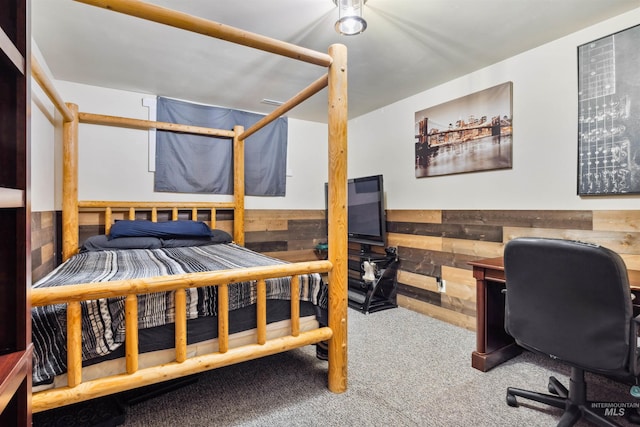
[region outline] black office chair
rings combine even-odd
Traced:
[[[504,254],[506,285],[505,329],[520,346],[531,351],[548,355],[571,366],[569,391],[553,376],[549,378],[548,390],[553,394],[545,394],[514,388],[507,388],[507,404],[518,407],[517,396],[565,409],[558,426],[572,426],[582,417],[599,426],[618,426],[601,411],[594,411],[586,397],[585,370],[620,380],[633,380],[638,375],[637,320],[633,318],[632,300],[626,267],[619,255],[605,247],[579,242],[555,239],[529,238],[518,238],[506,243]]]

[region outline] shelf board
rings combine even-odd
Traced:
[[[0,208],[15,208],[24,207],[24,191],[17,189],[2,187],[0,187]]]
[[[2,29],[0,27],[0,49],[15,66],[20,73],[24,75],[25,71],[25,60],[23,56],[15,46],[14,44]]]
[[[0,414],[4,410],[18,389],[25,379],[26,375],[30,375],[31,369],[31,356],[32,348],[31,346],[25,351],[20,351],[0,356]]]

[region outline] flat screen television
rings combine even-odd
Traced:
[[[386,217],[384,203],[383,175],[375,175],[371,176],[349,179],[347,187],[348,211],[348,241],[365,245],[364,249],[369,245],[381,246],[386,247]],[[327,186],[325,183],[325,196],[327,192]]]

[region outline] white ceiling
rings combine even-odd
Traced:
[[[339,36],[333,28],[338,12],[331,0],[153,0],[148,2],[323,52],[333,43],[343,43],[348,47],[349,117],[353,118],[371,111],[640,6],[640,0],[368,0],[363,12],[369,28],[358,36]],[[55,79],[164,96],[261,113],[269,113],[274,107],[260,103],[264,99],[286,101],[327,71],[320,67],[262,52],[69,0],[32,0],[32,34]],[[326,122],[326,89],[289,113],[288,117]]]

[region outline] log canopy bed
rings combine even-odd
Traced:
[[[55,387],[33,392],[32,411],[37,412],[156,383],[321,342],[328,341],[328,388],[335,393],[345,392],[347,385],[347,225],[346,204],[347,126],[347,66],[345,45],[330,45],[327,54],[314,51],[143,2],[127,0],[76,0],[89,4],[325,67],[328,72],[247,130],[237,125],[233,130],[220,130],[79,112],[78,105],[63,102],[34,59],[32,75],[63,116],[63,263],[31,290],[34,343],[60,339],[65,359],[60,365],[67,371],[57,378]],[[328,87],[328,147],[329,151],[328,220],[328,260],[286,263],[244,249],[244,175],[243,143],[245,139],[325,87]],[[227,137],[234,140],[234,193],[232,202],[194,203],[96,201],[78,201],[78,123],[145,129],[159,129]],[[152,224],[162,224],[161,217],[180,224],[186,211],[195,226],[204,212],[208,229],[221,240],[202,246],[167,245],[163,243],[123,250],[110,247],[79,251],[79,217],[83,211],[99,212],[105,230],[104,243],[116,225],[137,223],[141,214]],[[117,367],[94,372],[85,360],[89,341],[104,342],[93,334],[87,324],[104,324],[106,319],[121,326],[111,328],[122,336],[109,338],[121,357],[112,361]],[[172,344],[159,359],[147,360],[144,318],[147,314],[149,299],[172,308],[170,314],[158,313],[170,330]],[[103,266],[117,259],[134,266],[140,264],[132,256],[154,258],[160,269],[121,275],[117,266],[115,272],[94,271],[94,277],[74,273],[88,264]],[[245,327],[235,326],[239,288],[245,288],[250,296],[247,310],[251,313],[250,331],[236,342],[233,333]],[[191,325],[207,312],[209,321],[204,330],[214,331],[214,339],[206,348],[194,350]],[[216,213],[221,210],[233,210],[233,235],[227,239],[216,228]],[[44,330],[39,315],[48,310],[53,314],[56,326],[49,337],[35,339],[35,334]],[[221,258],[220,251],[242,253],[249,259],[244,263],[233,258],[217,263],[208,261]],[[281,332],[271,332],[272,305],[284,306],[284,313],[275,320]],[[179,267],[196,252],[199,267],[188,272]],[[328,313],[325,326],[318,322],[318,307]],[[319,273],[327,273],[329,286],[318,284]],[[205,294],[215,295],[215,302],[204,299]],[[274,288],[287,295],[274,297]],[[323,288],[328,293],[323,308]],[[86,313],[94,313],[94,319],[87,320]],[[48,355],[48,349],[39,349],[41,355]]]

